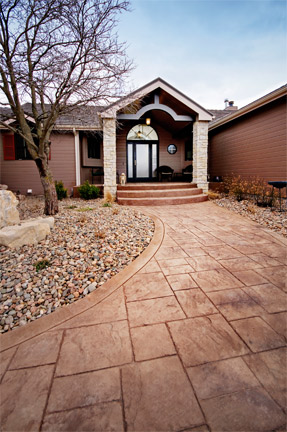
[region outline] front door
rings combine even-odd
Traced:
[[[128,181],[149,181],[156,180],[157,176],[158,158],[158,144],[145,141],[127,141],[127,153]]]

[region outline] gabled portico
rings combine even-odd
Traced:
[[[105,194],[109,191],[115,197],[117,188],[117,174],[124,172],[127,176],[128,181],[139,181],[150,180],[154,181],[158,166],[167,165],[178,171],[193,163],[193,182],[207,192],[207,163],[208,123],[212,118],[212,114],[164,81],[158,78],[140,89],[121,99],[100,113],[103,123],[104,185]],[[150,133],[143,133],[147,122],[150,129]],[[132,168],[139,163],[141,164],[141,168]],[[190,144],[189,157],[187,151]],[[144,173],[145,177],[141,177]]]

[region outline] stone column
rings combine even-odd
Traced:
[[[208,161],[208,121],[195,121],[193,127],[193,182],[197,184],[198,187],[203,189],[204,193],[208,191],[207,173]]]
[[[116,197],[117,186],[116,181],[116,118],[103,118],[103,143],[104,165],[104,196],[109,191],[115,199]]]

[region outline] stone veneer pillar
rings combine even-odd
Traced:
[[[116,118],[103,118],[103,145],[104,167],[104,195],[105,197],[107,192],[110,192],[115,199],[116,195],[117,188],[116,179]]]
[[[208,121],[196,121],[193,125],[193,182],[197,184],[198,187],[203,189],[204,193],[208,191],[207,173],[208,159]]]

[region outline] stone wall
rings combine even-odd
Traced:
[[[193,182],[196,183],[198,187],[203,189],[204,193],[208,191],[207,173],[208,159],[208,122],[202,121],[196,121],[193,126]]]
[[[103,121],[103,142],[104,164],[104,195],[106,196],[107,192],[110,192],[115,199],[116,195],[117,188],[116,179],[116,119],[108,119],[104,118]]]

